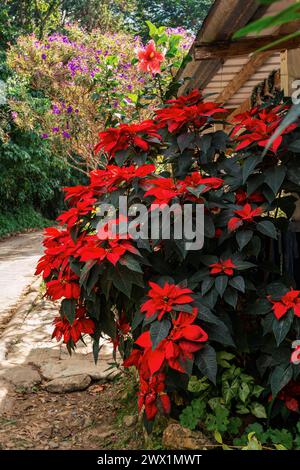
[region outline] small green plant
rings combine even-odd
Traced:
[[[215,386],[210,383],[206,377],[198,379],[197,377],[191,377],[188,388],[191,393],[196,395],[189,406],[184,409],[180,417],[180,421],[182,425],[192,430],[196,429],[200,422],[207,431],[214,432],[227,433],[232,436],[237,435],[242,424],[242,419],[238,415],[252,415],[259,419],[263,419],[267,418],[266,409],[258,400],[264,389],[264,388],[256,384],[253,377],[245,373],[242,369],[231,362],[236,358],[233,354],[223,351],[217,354],[217,360],[220,371],[217,378],[217,385]]]

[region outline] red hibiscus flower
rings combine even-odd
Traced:
[[[164,204],[168,204],[175,197],[182,195],[185,191],[185,187],[182,182],[178,183],[174,183],[173,178],[158,178],[156,179],[146,180],[143,185],[150,189],[145,192],[144,197],[154,196],[153,204],[163,205]]]
[[[164,314],[172,311],[175,305],[180,305],[187,304],[193,302],[193,299],[190,294],[194,293],[190,289],[186,288],[182,288],[174,284],[169,284],[167,281],[162,288],[157,284],[153,282],[148,282],[151,288],[147,294],[150,299],[144,303],[141,307],[141,311],[146,313],[146,317],[150,317],[156,313],[158,313],[158,320],[161,320]]]
[[[209,102],[201,103],[195,105],[182,107],[175,104],[169,107],[164,108],[157,111],[156,112],[157,119],[160,125],[167,125],[169,132],[176,132],[181,129],[185,125],[191,126],[194,128],[200,128],[206,124],[209,117],[210,117],[217,113],[224,113],[225,109],[218,107],[217,103]]]
[[[185,369],[184,367],[187,360],[193,359],[193,354],[198,351],[203,347],[203,343],[208,340],[208,335],[200,326],[193,324],[198,309],[194,309],[194,313],[190,314],[181,312],[177,319],[172,320],[173,325],[168,337],[160,342],[156,349],[152,351],[152,344],[150,335],[150,331],[143,333],[135,343],[146,350],[143,360],[147,360],[149,369],[152,376],[161,369],[165,361],[166,361],[170,367],[184,373]]]
[[[80,260],[86,262],[91,260],[95,260],[99,263],[105,260],[109,261],[111,263],[115,266],[120,259],[126,252],[130,252],[134,254],[139,254],[139,251],[132,245],[130,241],[125,239],[120,239],[118,235],[115,239],[99,240],[98,235],[90,235],[88,238],[86,244],[77,252],[80,256]]]
[[[244,205],[243,209],[239,210],[235,210],[234,213],[239,217],[234,217],[229,220],[228,225],[228,230],[231,232],[235,230],[239,227],[245,222],[253,222],[255,217],[259,216],[263,213],[263,209],[260,207],[256,208],[252,208],[252,206],[248,203]]]
[[[68,274],[70,275],[60,276],[58,279],[49,281],[46,284],[46,294],[53,300],[57,300],[63,297],[67,299],[78,299],[80,296],[81,290],[80,292],[79,278],[74,274]]]
[[[296,290],[291,290],[285,294],[279,301],[274,301],[269,296],[269,300],[273,305],[272,309],[275,315],[278,320],[282,318],[289,310],[293,310],[294,314],[298,317],[300,317],[300,299],[299,297],[300,291]]]
[[[161,137],[157,130],[157,125],[151,120],[146,120],[139,124],[122,124],[116,128],[109,128],[105,131],[99,133],[100,140],[95,149],[95,154],[102,150],[114,157],[116,152],[130,148],[140,151],[147,152],[150,148],[150,144],[161,141]]]
[[[76,312],[76,316],[72,326],[64,316],[64,318],[58,317],[54,319],[53,324],[56,325],[51,338],[56,338],[58,342],[63,338],[64,343],[69,343],[70,339],[76,344],[83,334],[93,334],[95,330],[95,326],[94,321],[85,317],[85,310],[83,307],[79,307]]]
[[[228,275],[226,276],[231,276],[234,274],[234,270],[236,267],[230,258],[226,260],[220,260],[220,262],[218,263],[214,263],[209,266],[210,268],[210,274],[212,275],[223,274],[221,273]]]
[[[151,39],[145,47],[138,50],[138,57],[139,61],[138,66],[140,70],[151,73],[155,74],[160,73],[161,69],[161,64],[164,59],[164,55],[156,49],[155,42]]]

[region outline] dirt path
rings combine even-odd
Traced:
[[[43,251],[42,244],[42,232],[38,231],[19,235],[0,242],[0,330],[8,322],[22,295],[28,286],[32,283],[36,264]]]
[[[33,274],[36,263],[41,253],[41,233],[36,232],[16,237],[0,243],[0,449],[136,449],[143,445],[143,436],[140,425],[136,419],[136,411],[131,408],[136,401],[136,390],[133,390],[131,400],[126,403],[128,393],[133,383],[117,376],[108,370],[112,357],[112,344],[104,340],[97,366],[93,360],[91,342],[79,345],[75,353],[70,358],[64,345],[51,339],[54,317],[58,315],[59,305],[48,301],[43,297],[40,287],[40,279],[34,279]]]

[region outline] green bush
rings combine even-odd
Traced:
[[[42,228],[50,225],[51,222],[30,206],[26,206],[22,209],[20,209],[13,212],[0,212],[0,237],[13,233],[26,230],[32,228]]]

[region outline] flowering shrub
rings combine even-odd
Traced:
[[[299,368],[291,362],[291,344],[299,335],[299,295],[291,253],[284,248],[291,243],[292,234],[285,234],[295,207],[295,199],[290,193],[299,191],[298,142],[300,131],[298,122],[287,129],[274,146],[267,148],[270,121],[274,132],[288,111],[288,104],[267,105],[236,117],[236,126],[229,137],[222,131],[214,131],[214,124],[226,111],[216,103],[206,101],[196,89],[187,96],[169,100],[155,112],[153,119],[109,128],[100,133],[96,151],[99,156],[99,168],[92,171],[89,184],[65,189],[69,209],[57,219],[65,228],[46,229],[45,253],[38,265],[37,274],[42,273],[46,283],[46,294],[54,300],[62,298],[60,316],[55,321],[54,337],[65,340],[70,351],[75,348],[77,342],[86,332],[92,336],[95,360],[99,352],[99,339],[107,334],[121,353],[124,368],[133,366],[137,369],[140,381],[138,404],[148,426],[159,412],[167,414],[176,410],[179,395],[185,396],[191,375],[209,379],[214,386],[219,383],[217,354],[229,354],[246,372],[240,376],[241,402],[235,411],[240,415],[251,414],[262,420],[267,416],[266,406],[271,417],[284,408],[295,413],[298,400],[298,383]],[[194,207],[200,203],[204,206],[204,247],[195,251],[187,251],[184,237],[179,239],[172,234],[168,241],[161,234],[159,238],[137,239],[126,233],[114,234],[108,222],[101,226],[102,218],[96,207],[101,203],[116,205],[119,196],[126,196],[129,202],[147,204],[149,219],[155,202],[160,208],[175,201],[180,207],[187,202]],[[230,389],[228,374],[222,374],[221,386]],[[124,222],[124,215],[118,213],[115,222],[119,228]],[[250,391],[260,402],[250,403]],[[255,381],[265,386],[256,388]],[[208,419],[218,420],[218,410],[215,417]],[[224,405],[222,399],[217,410]]]
[[[161,41],[158,48],[152,39],[144,48],[139,37],[123,32],[111,34],[95,30],[90,33],[85,32],[76,26],[67,26],[65,34],[54,33],[39,41],[35,35],[21,36],[8,53],[8,63],[17,75],[9,81],[9,102],[15,123],[23,129],[39,129],[41,138],[51,142],[53,151],[74,166],[84,171],[97,167],[98,158],[94,152],[94,147],[99,129],[122,122],[130,122],[146,118],[157,101],[156,96],[164,93],[182,61],[193,38],[187,32],[162,28],[156,29],[154,25],[149,24],[152,34]],[[140,57],[139,67],[136,67],[136,56]],[[154,76],[158,71],[161,76]]]

